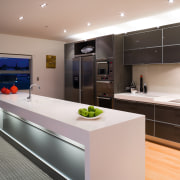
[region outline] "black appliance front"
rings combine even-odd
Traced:
[[[104,60],[100,60],[96,61],[96,80],[98,81],[105,80],[112,81],[113,79],[113,60],[111,59],[108,59]]]
[[[101,107],[110,108],[112,109],[112,98],[110,97],[97,97],[97,105]]]

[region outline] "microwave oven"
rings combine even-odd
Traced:
[[[106,60],[96,61],[96,81],[112,81],[113,79],[113,63],[112,59],[110,60]]]

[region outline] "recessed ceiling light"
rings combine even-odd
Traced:
[[[175,1],[173,0],[168,0],[169,3],[173,3]]]
[[[89,22],[88,21],[87,26],[91,26],[91,23]]]
[[[18,19],[21,21],[24,19],[23,15],[22,17],[21,15]]]
[[[40,8],[45,8],[47,5],[47,3],[44,3],[40,5],[42,7]]]
[[[66,31],[68,30],[64,29],[64,33],[68,32]]]
[[[120,12],[120,16],[123,17],[126,15],[122,12],[121,14]]]

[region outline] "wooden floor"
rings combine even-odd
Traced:
[[[146,141],[146,180],[180,180],[180,151],[163,146],[153,143]]]

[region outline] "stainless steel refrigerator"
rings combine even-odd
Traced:
[[[76,102],[93,105],[95,104],[95,56],[93,55],[89,55],[85,56],[82,56],[73,58],[73,90],[72,92]]]

